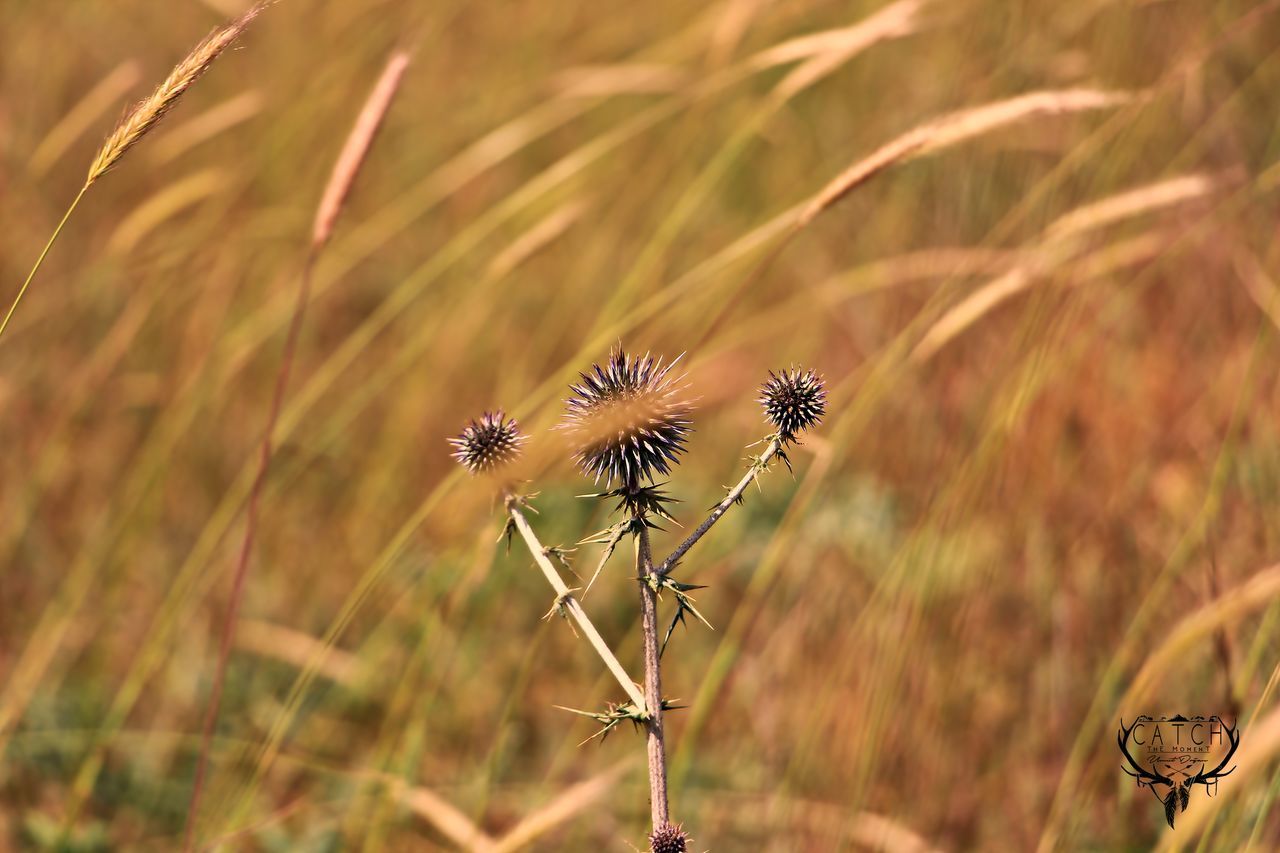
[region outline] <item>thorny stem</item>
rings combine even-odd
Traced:
[[[781,450],[781,437],[774,437],[741,480],[711,512],[707,519],[656,568],[653,564],[648,528],[644,523],[637,524],[636,567],[641,589],[642,627],[644,644],[645,696],[649,708],[653,709],[647,723],[647,751],[650,785],[652,824],[656,832],[670,824],[665,746],[662,714],[661,655],[657,621],[657,580],[666,575],[688,551],[742,495],[745,490]]]
[[[673,569],[675,565],[690,549],[725,513],[733,504],[739,500],[746,489],[765,468],[781,448],[781,440],[776,437],[771,439],[767,447],[736,486],[712,510],[709,516],[667,557],[657,569],[657,574],[664,577]]]
[[[658,707],[649,705],[639,690],[593,625],[583,608],[563,581],[547,556],[547,550],[538,539],[520,508],[517,499],[509,493],[505,499],[506,511],[545,577],[557,594],[557,601],[577,623],[583,634],[632,701],[641,714],[645,713],[647,707]]]
[[[312,273],[318,252],[314,245],[308,253],[303,270],[292,317],[289,326],[260,450],[258,466],[248,499],[244,533],[235,567],[230,598],[223,625],[216,668],[203,726],[193,788],[187,810],[183,847],[184,852],[192,849],[199,806],[203,793],[210,748],[219,713],[228,662],[253,547],[259,513],[260,498],[272,455],[272,439],[282,406],[300,335],[303,317],[310,293]]]
[[[657,577],[653,564],[648,529],[644,524],[638,524],[636,568],[640,580],[646,703],[651,710],[647,722],[647,752],[651,802],[651,816],[655,832],[670,824],[669,815],[666,760],[662,713],[662,697],[657,612],[657,592],[650,580]]]
[[[80,202],[88,188],[89,184],[85,184],[79,191],[66,211],[36,261],[0,324],[0,336],[2,336],[18,306],[63,228]]]

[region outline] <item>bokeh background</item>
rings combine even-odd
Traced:
[[[1274,689],[1280,634],[1280,383],[1277,376],[1280,3],[1163,0],[820,2],[282,0],[81,203],[0,347],[0,849],[172,850],[180,839],[248,488],[315,205],[345,135],[388,55],[407,47],[414,61],[318,272],[270,476],[199,824],[204,841],[243,850],[611,850],[643,848],[648,812],[641,737],[626,730],[582,746],[594,726],[555,707],[600,708],[616,694],[598,661],[561,620],[542,621],[550,595],[525,554],[496,543],[502,520],[492,485],[456,471],[444,439],[482,409],[505,405],[534,435],[525,464],[544,541],[569,545],[608,524],[554,430],[567,381],[617,342],[683,359],[699,408],[690,453],[669,484],[688,526],[741,474],[748,445],[768,431],[753,398],[768,369],[803,363],[826,375],[832,398],[827,422],[719,524],[681,568],[714,628],[678,629],[666,660],[666,691],[688,707],[668,717],[674,812],[705,851],[1267,849],[1280,846],[1280,709]],[[1,1],[0,14],[0,280],[7,305],[115,121],[212,27],[244,8],[234,0]],[[1121,717],[1176,712],[1239,716],[1239,768],[1211,800],[1199,788],[1171,833],[1158,803],[1120,771],[1114,733]],[[586,606],[627,665],[639,669],[638,601],[623,554],[592,591]],[[797,213],[847,168],[918,127],[928,141],[798,227]],[[1039,91],[994,113],[941,118]]]

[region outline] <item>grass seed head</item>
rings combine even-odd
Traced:
[[[131,148],[158,124],[188,90],[209,68],[216,59],[241,36],[248,26],[265,8],[266,2],[260,2],[251,7],[237,19],[209,34],[178,64],[152,94],[135,105],[107,138],[90,167],[85,186],[89,186],[115,166]]]

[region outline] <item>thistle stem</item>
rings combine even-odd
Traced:
[[[44,247],[0,324],[0,336],[2,336],[18,306],[63,228],[69,219],[87,190],[89,185],[85,184],[76,195]]]
[[[546,548],[542,545],[519,506],[515,497],[508,494],[505,499],[507,513],[541,571],[557,594],[557,601],[577,623],[583,634],[640,712],[644,714],[649,706],[646,699],[626,672],[590,620],[585,611],[561,578],[548,558]]]
[[[654,832],[661,830],[670,823],[669,814],[666,760],[662,712],[662,696],[657,615],[657,592],[652,582],[658,575],[653,566],[648,527],[642,523],[638,525],[636,556],[636,569],[640,581],[645,683],[645,698],[650,711],[647,722],[647,752],[651,802],[651,815]]]
[[[734,488],[714,507],[709,515],[661,564],[657,569],[657,575],[665,576],[673,569],[675,565],[710,529],[742,495],[746,489],[765,469],[769,463],[781,449],[781,440],[775,437],[771,439],[766,449]]]

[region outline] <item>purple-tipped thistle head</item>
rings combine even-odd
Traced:
[[[651,833],[649,837],[651,853],[687,853],[690,837],[683,829],[681,825],[668,824]]]
[[[687,439],[692,430],[690,416],[693,408],[684,395],[683,376],[672,373],[679,359],[664,365],[662,359],[648,355],[633,357],[616,347],[602,366],[598,364],[580,375],[581,381],[571,385],[566,414],[561,425],[573,443],[575,460],[584,473],[596,480],[633,487],[660,474],[667,475],[685,449]]]
[[[502,410],[486,412],[479,418],[471,420],[457,437],[448,439],[453,448],[452,456],[472,474],[489,472],[511,461],[517,456],[526,437],[520,431],[517,421],[513,418],[507,418]]]
[[[770,378],[762,386],[759,401],[764,409],[766,417],[776,429],[780,440],[784,442],[794,441],[796,434],[818,424],[826,413],[826,391],[824,381],[815,371],[793,367],[789,370],[770,372]]]

